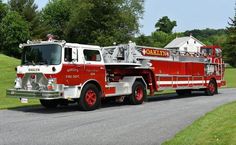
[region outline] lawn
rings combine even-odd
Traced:
[[[5,56],[7,55],[0,54],[0,91],[0,109],[3,109],[15,107],[27,106],[32,105],[39,104],[39,102],[37,100],[33,99],[28,101],[31,101],[27,104],[24,104],[20,103],[19,99],[11,98],[7,98],[5,97],[6,91],[6,89],[11,88],[14,86],[14,81],[16,77],[15,67],[20,64],[20,61],[17,59],[11,57]]]
[[[174,138],[162,144],[165,145],[236,145],[236,102],[234,102],[229,104],[224,105],[209,113],[197,120],[191,125],[182,131],[177,134],[176,134]]]
[[[236,68],[227,68],[225,72],[225,81],[226,79],[227,87],[233,88],[232,87],[236,88]]]

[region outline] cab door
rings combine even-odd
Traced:
[[[83,63],[80,62],[81,58],[78,53],[78,48],[74,47],[66,47],[64,50],[64,54],[63,67],[62,72],[59,74],[57,75],[60,75],[59,78],[62,78],[62,81],[64,85],[69,86],[73,86],[81,84],[81,75],[83,72]]]
[[[96,49],[85,48],[84,50],[83,48],[84,63],[83,72],[85,72],[81,75],[83,75],[83,82],[89,81],[90,80],[94,80],[98,82],[101,86],[102,88],[105,87],[105,73],[106,73],[103,59],[100,50]]]

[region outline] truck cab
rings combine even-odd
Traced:
[[[75,100],[80,98],[83,88],[88,84],[94,84],[91,90],[91,94],[96,93],[102,95],[105,85],[105,79],[106,73],[103,58],[101,54],[101,48],[98,46],[88,45],[84,45],[72,43],[67,43],[64,41],[53,41],[29,41],[25,44],[21,44],[20,47],[22,50],[22,54],[21,65],[17,67],[16,71],[17,75],[14,88],[7,90],[7,96],[23,98],[39,98],[42,105],[49,108],[56,106],[57,102],[55,100],[60,101],[64,99],[69,100]],[[87,102],[94,103],[90,101],[95,98],[91,97]]]

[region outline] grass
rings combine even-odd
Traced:
[[[31,106],[37,104],[39,104],[38,100],[32,99],[28,104],[24,104],[20,103],[19,99],[13,98],[7,98],[5,97],[6,93],[6,89],[11,88],[14,86],[14,81],[16,77],[15,67],[19,65],[20,64],[20,60],[11,57],[5,56],[7,55],[0,54],[0,91],[0,109],[5,109],[9,108],[27,106]]]
[[[197,120],[191,125],[182,131],[175,135],[176,136],[172,139],[163,143],[163,145],[236,145],[236,102],[232,102],[234,103],[227,104],[220,107],[209,113]]]
[[[236,88],[236,68],[227,68],[225,71],[225,78],[227,86],[228,87],[233,88],[231,87]]]

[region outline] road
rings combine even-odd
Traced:
[[[22,108],[11,110],[4,110],[0,111],[0,145],[83,145],[153,145],[161,144],[164,141],[174,136],[178,132],[190,124],[195,120],[206,113],[223,104],[236,100],[236,89],[222,89],[218,95],[210,96],[204,96],[204,94],[198,94],[188,97],[179,97],[175,94],[170,94],[152,98],[146,103],[137,106],[112,104],[113,105],[105,104],[98,110],[87,112],[79,111],[76,106],[61,107],[54,110],[47,110],[41,107]]]

